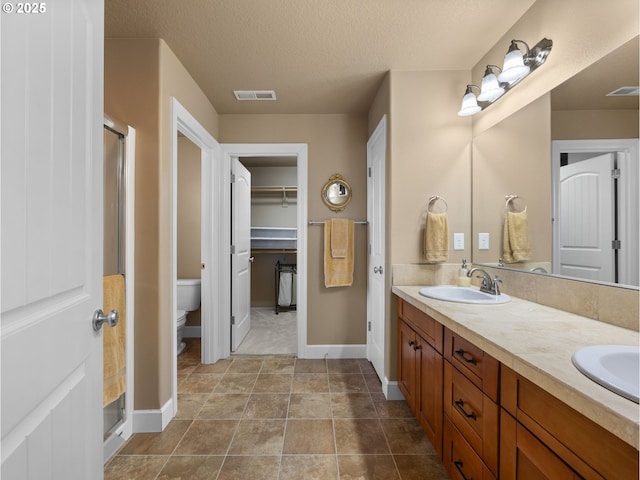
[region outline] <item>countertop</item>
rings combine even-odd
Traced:
[[[510,303],[498,305],[480,305],[449,302],[428,298],[419,294],[420,286],[392,286],[392,292],[432,317],[451,330],[476,345],[501,362],[637,449],[639,448],[640,414],[639,405],[612,392],[592,381],[578,371],[571,362],[572,353],[582,346],[605,344],[639,345],[640,336],[637,332],[513,297]]]

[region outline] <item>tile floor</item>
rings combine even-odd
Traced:
[[[414,480],[444,480],[449,478],[430,444],[404,401],[387,401],[381,391],[380,381],[367,360],[306,360],[284,355],[262,356],[236,356],[209,366],[199,364],[200,346],[197,340],[189,339],[188,347],[178,360],[179,375],[178,414],[162,433],[135,434],[105,467],[105,479],[150,480],[186,479],[237,480],[341,479]]]

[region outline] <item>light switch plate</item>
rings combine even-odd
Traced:
[[[488,250],[489,248],[489,233],[479,233],[478,236],[478,246],[479,250]]]
[[[454,233],[454,250],[464,250],[464,233]]]

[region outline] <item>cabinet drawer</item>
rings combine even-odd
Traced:
[[[438,322],[414,306],[399,298],[398,303],[398,310],[399,316],[409,324],[415,331],[437,351],[442,354],[443,350],[443,326]]]
[[[503,366],[501,372],[502,406],[521,424],[545,444],[584,478],[603,478],[613,480],[638,480],[638,451],[630,445],[533,383],[510,369]]]
[[[475,385],[447,361],[444,361],[444,410],[446,414],[476,453],[480,456],[493,475],[497,476],[498,470],[499,407]]]
[[[498,361],[470,342],[447,329],[445,330],[445,358],[490,398],[495,402],[499,404],[499,375],[500,365]]]
[[[445,417],[444,426],[444,444],[443,463],[449,474],[452,479],[461,480],[465,479],[484,480],[495,480],[496,477],[489,471],[480,458],[466,441],[449,419]]]

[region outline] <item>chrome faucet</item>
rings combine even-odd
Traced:
[[[475,272],[479,272],[483,275],[480,277],[478,274],[477,278],[481,278],[482,278],[481,286],[480,287],[480,291],[494,295],[500,295],[499,283],[503,283],[496,275],[493,280],[490,275],[484,270],[480,268],[471,268],[467,274],[470,279]]]

